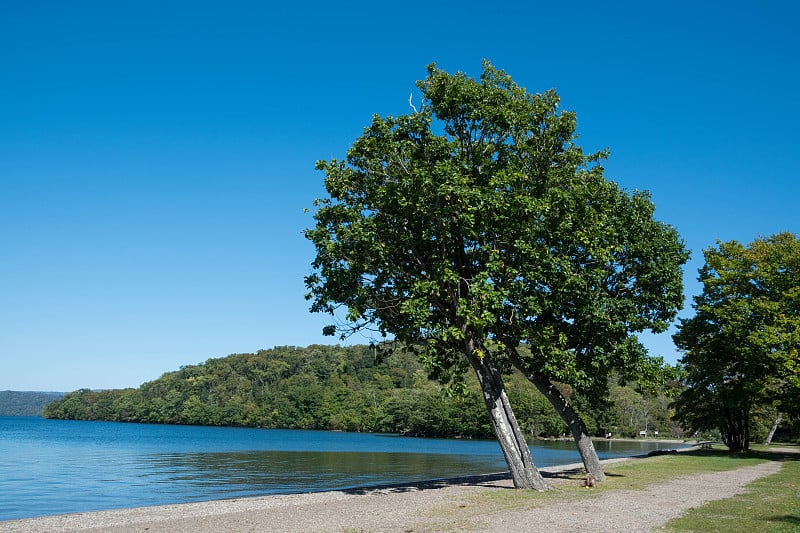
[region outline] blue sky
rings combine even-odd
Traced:
[[[799,233],[797,152],[800,111],[799,8],[792,2],[445,2],[287,3],[275,8],[266,2],[5,0],[0,6],[0,390],[66,390],[136,386],[174,369],[211,358],[277,346],[336,342],[320,333],[326,317],[309,314],[303,285],[314,251],[301,234],[314,221],[303,211],[325,192],[313,162],[342,156],[373,115],[408,113],[408,97],[429,62],[476,76],[485,57],[533,93],[556,87],[564,108],[577,111],[581,145],[587,150],[611,148],[606,175],[626,188],[651,190],[659,219],[675,226],[694,253],[686,272],[688,297],[699,292],[696,277],[704,249],[719,239],[746,242],[781,230]],[[668,335],[644,338],[652,352],[674,362],[678,357]]]

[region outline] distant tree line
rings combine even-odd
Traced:
[[[0,416],[41,416],[44,406],[56,399],[63,397],[65,393],[57,392],[15,391],[6,390],[8,391],[0,391]]]
[[[287,346],[208,360],[202,364],[183,367],[137,388],[97,391],[81,389],[47,405],[43,416],[50,418],[174,424],[337,430],[356,432],[381,432],[433,437],[492,438],[492,428],[476,380],[469,380],[464,392],[452,390],[430,379],[414,354],[398,350],[384,359],[373,347],[313,345],[305,348]],[[608,404],[601,409],[593,409],[567,386],[562,391],[581,411],[593,432],[600,436],[610,431],[616,436],[636,437],[641,429],[660,430],[660,436],[682,436],[681,428],[670,420],[669,398],[664,394],[642,394],[633,387],[614,384]],[[516,374],[508,377],[508,395],[527,436],[531,438],[561,437],[568,431],[562,420],[543,396],[529,386],[523,376]]]

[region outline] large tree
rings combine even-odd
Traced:
[[[498,259],[492,251],[494,236],[503,228],[493,227],[495,197],[503,193],[503,171],[511,144],[507,133],[514,118],[507,104],[514,100],[521,111],[540,116],[536,126],[542,126],[550,108],[539,103],[543,98],[511,93],[494,70],[486,64],[483,84],[476,85],[460,74],[450,78],[431,66],[427,80],[418,85],[424,96],[420,110],[398,117],[374,117],[371,125],[354,143],[344,160],[320,161],[316,167],[326,173],[325,185],[330,197],[317,200],[316,227],[305,232],[318,251],[313,264],[315,272],[306,278],[313,311],[332,312],[344,305],[347,323],[338,328],[341,335],[372,327],[404,344],[421,348],[420,356],[435,377],[445,378],[471,367],[477,375],[493,427],[517,487],[544,489],[548,487],[535,466],[506,394],[499,364],[488,342],[504,289],[493,282]],[[337,327],[330,326],[325,333],[336,333]],[[467,100],[464,91],[475,91]]]
[[[605,179],[598,163],[606,153],[586,154],[575,144],[575,113],[558,111],[558,96],[553,90],[533,96],[486,62],[479,80],[429,67],[427,78],[417,84],[423,97],[420,109],[399,117],[374,117],[371,126],[356,140],[345,159],[319,162],[330,197],[317,201],[316,226],[305,234],[316,245],[315,272],[306,279],[313,310],[333,313],[342,305],[346,310],[340,334],[371,327],[404,343],[422,346],[422,358],[437,377],[457,376],[471,366],[478,376],[497,436],[518,486],[545,487],[532,462],[504,392],[502,372],[516,366],[547,395],[573,430],[588,471],[603,476],[583,423],[554,384],[557,379],[598,395],[611,368],[644,366],[644,352],[629,332],[659,326],[670,318],[681,299],[679,270],[686,254],[673,229],[652,221],[652,205],[644,193],[629,194]],[[518,349],[523,342],[532,352]]]
[[[586,155],[575,143],[576,116],[571,112],[558,112],[559,97],[553,90],[536,96],[531,107],[527,105],[528,95],[506,75],[487,66],[480,83],[459,77],[458,90],[453,90],[452,77],[440,71],[432,72],[425,84],[433,113],[447,124],[454,137],[465,131],[474,170],[487,176],[488,198],[482,199],[485,257],[492,287],[502,287],[493,303],[495,323],[488,329],[498,348],[498,356],[520,370],[551,403],[570,429],[586,469],[600,481],[605,477],[586,425],[562,392],[559,384],[567,384],[597,406],[605,402],[609,377],[613,371],[627,379],[638,379],[646,388],[662,385],[666,374],[660,359],[649,357],[634,335],[644,330],[664,331],[682,305],[682,266],[689,256],[675,229],[654,219],[655,208],[646,192],[628,193],[606,179],[600,162],[607,156],[606,151]],[[498,86],[488,99],[482,89],[490,82]],[[486,124],[494,127],[487,136]]]
[[[747,246],[736,241],[718,242],[717,246],[704,250],[705,264],[699,272],[704,292],[694,298],[695,317],[683,320],[673,340],[684,353],[681,363],[684,367],[686,388],[676,402],[676,417],[693,430],[720,430],[724,442],[731,451],[748,450],[750,441],[751,414],[754,407],[774,405],[781,411],[797,416],[800,376],[800,241],[791,233],[781,233],[756,240]]]
[[[668,375],[660,358],[651,358],[634,334],[646,330],[663,332],[683,305],[682,267],[689,255],[674,228],[654,219],[654,206],[645,192],[628,193],[604,178],[602,166],[585,169],[552,164],[547,189],[537,194],[514,195],[515,211],[523,214],[502,237],[509,243],[501,254],[510,295],[505,302],[497,335],[507,346],[509,359],[551,402],[567,424],[581,454],[585,466],[598,480],[605,478],[585,424],[561,392],[557,383],[568,384],[595,405],[605,402],[610,375],[639,381],[645,387],[660,386]],[[519,341],[526,341],[525,351],[516,347]]]

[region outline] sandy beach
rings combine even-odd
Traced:
[[[590,497],[564,503],[551,499],[542,504],[532,492],[530,500],[517,495],[507,474],[501,474],[427,482],[410,485],[225,500],[163,506],[60,515],[0,522],[0,532],[182,532],[193,533],[216,532],[379,532],[488,531],[496,532],[545,531],[549,532],[582,530],[632,532],[653,530],[672,518],[707,501],[731,497],[743,490],[744,485],[758,478],[778,471],[781,463],[773,461],[732,471],[711,473],[676,479],[640,491],[620,490],[596,493]],[[540,469],[554,485],[577,482],[573,475],[581,471],[581,464]]]

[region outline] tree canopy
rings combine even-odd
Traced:
[[[420,109],[398,117],[376,117],[349,149],[345,160],[318,161],[329,197],[317,201],[316,226],[305,233],[317,248],[312,273],[306,280],[313,311],[333,313],[343,307],[345,322],[326,331],[345,335],[364,328],[418,347],[427,366],[438,378],[458,377],[471,366],[481,382],[499,439],[516,424],[510,409],[504,407],[501,372],[513,363],[550,388],[557,379],[600,397],[606,390],[608,376],[614,367],[629,372],[645,366],[645,352],[631,333],[645,329],[664,330],[682,302],[680,267],[688,256],[674,229],[653,220],[653,206],[646,193],[628,193],[604,178],[601,162],[606,152],[586,154],[575,144],[576,114],[558,109],[559,97],[554,90],[532,95],[485,61],[479,81],[458,72],[454,76],[430,65],[427,78],[417,84],[423,96]],[[516,349],[523,341],[530,344],[532,356],[524,357]]]
[[[800,240],[788,232],[758,239],[746,246],[736,241],[722,242],[704,251],[706,263],[699,272],[704,291],[694,299],[695,316],[682,321],[673,339],[684,354],[681,361],[685,368],[686,389],[676,403],[677,417],[689,428],[696,430],[719,429],[727,446],[734,451],[749,449],[752,409],[770,404],[791,416],[797,417],[800,391]]]

